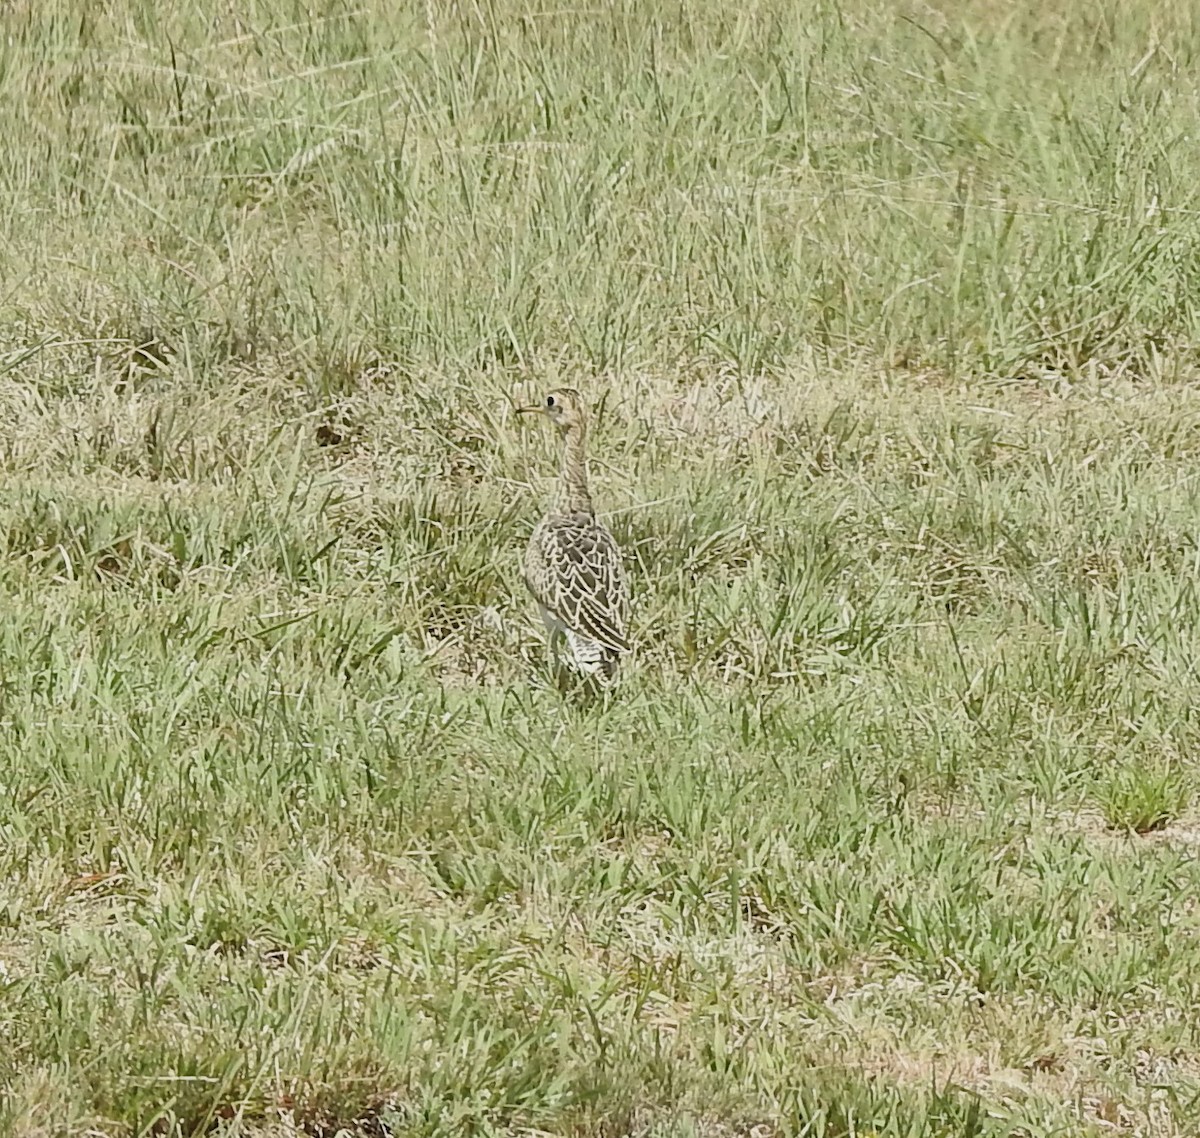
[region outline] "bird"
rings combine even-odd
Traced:
[[[628,582],[620,549],[608,528],[596,516],[588,484],[587,447],[588,414],[583,396],[571,387],[551,390],[537,406],[517,408],[520,413],[543,413],[557,429],[562,441],[561,469],[556,497],[550,509],[534,529],[524,556],[523,575],[527,588],[537,602],[549,634],[551,652],[564,637],[573,663],[582,676],[604,682],[614,679],[620,658],[631,650],[627,629],[630,603]]]

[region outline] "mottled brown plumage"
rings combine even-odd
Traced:
[[[538,602],[551,637],[565,636],[574,662],[582,673],[612,678],[621,654],[628,652],[627,626],[629,603],[628,585],[619,549],[609,530],[595,515],[588,486],[586,454],[587,420],[582,397],[573,388],[551,391],[540,406],[521,410],[544,412],[556,426],[563,441],[562,464],[557,498],[552,508],[534,530],[525,555],[524,576],[527,587]]]

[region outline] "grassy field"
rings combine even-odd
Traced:
[[[582,1138],[1194,1135],[1200,1130],[1200,626],[1200,12],[1165,0],[855,0],[554,4],[534,2],[7,0],[0,15],[0,1133],[15,1135],[565,1135]],[[562,383],[595,401],[595,495],[630,558],[638,649],[614,697],[586,707],[549,691],[518,559],[555,472],[552,431],[511,408]]]

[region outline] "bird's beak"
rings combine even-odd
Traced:
[[[530,407],[516,407],[516,413],[538,413],[544,409],[540,406],[532,406]]]

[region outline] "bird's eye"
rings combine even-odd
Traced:
[[[549,408],[553,408],[556,404],[555,397],[551,395],[546,397],[546,406]]]

